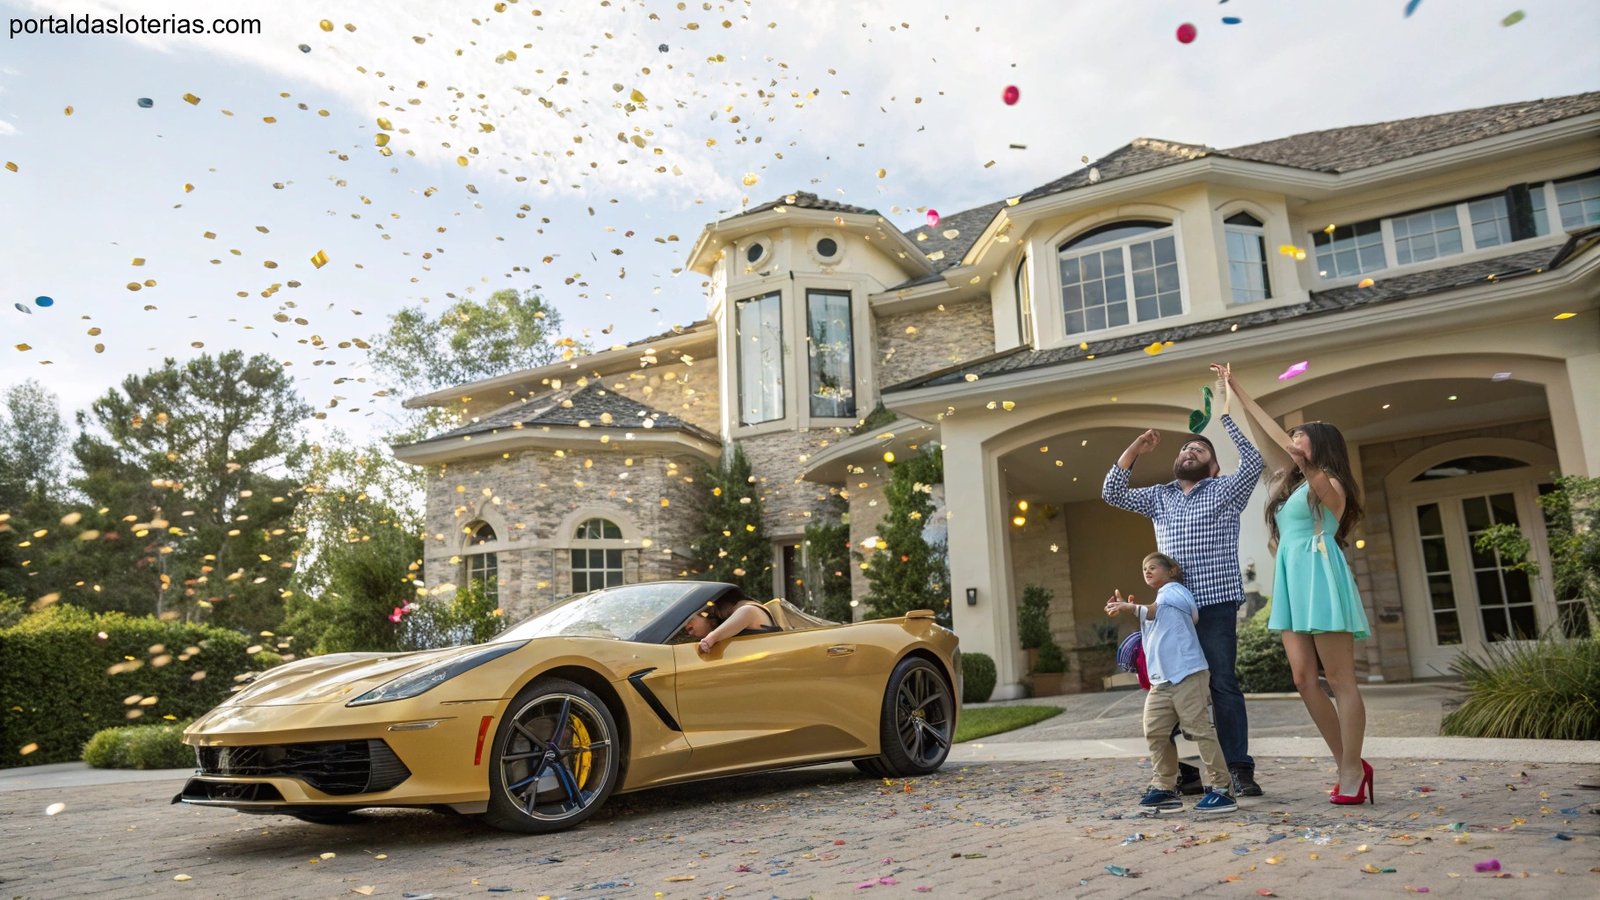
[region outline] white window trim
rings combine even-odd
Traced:
[[[1247,209],[1239,209],[1221,216],[1221,223],[1223,227],[1223,280],[1228,292],[1225,306],[1232,307],[1267,303],[1275,299],[1272,268],[1271,247],[1266,236],[1266,220]],[[1256,237],[1260,241],[1262,257],[1261,263],[1266,283],[1266,293],[1264,297],[1245,300],[1240,300],[1235,297],[1231,266],[1233,262],[1227,248],[1227,236],[1231,231]],[[1229,224],[1224,220],[1240,213],[1247,214],[1263,222],[1261,226]]]
[[[1071,232],[1051,241],[1051,285],[1053,290],[1052,315],[1048,317],[1057,343],[1103,341],[1160,327],[1159,323],[1180,321],[1192,312],[1188,272],[1180,221],[1174,214],[1154,215],[1134,210],[1113,218],[1082,224]],[[1083,253],[1126,247],[1134,243],[1153,240],[1170,234],[1174,241],[1175,262],[1178,268],[1181,309],[1177,314],[1144,321],[1137,320],[1137,299],[1131,289],[1132,265],[1125,268],[1125,276],[1131,281],[1127,300],[1130,322],[1126,325],[1070,334],[1066,332],[1060,271],[1061,247],[1078,236],[1121,220],[1131,221],[1158,217],[1169,222],[1167,228],[1145,233],[1116,242],[1084,248]],[[1036,319],[1036,333],[1040,322]]]

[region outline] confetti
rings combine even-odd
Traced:
[[[16,174],[19,170],[18,164],[12,161],[7,161],[4,165],[5,169]]]
[[[303,53],[309,54],[311,51],[311,47],[308,45],[303,43],[298,45],[298,49]]]
[[[1422,1],[1423,0],[1408,0],[1408,1],[1404,9],[1404,16],[1409,18],[1415,11]]]
[[[45,810],[45,814],[48,816],[55,816],[62,812],[66,809],[66,805],[61,802],[57,802],[49,805]]]
[[[1307,371],[1308,367],[1308,361],[1300,361],[1290,366],[1282,373],[1278,374],[1278,380],[1282,381],[1286,381],[1298,376]]]
[[[926,219],[928,227],[937,227],[940,222],[940,215],[936,209],[930,209],[926,212]]]
[[[153,99],[146,97],[137,98],[136,104],[141,108],[149,109],[153,107],[154,103]]]
[[[28,315],[32,315],[32,308],[20,302],[15,302],[14,306],[18,311]]]
[[[192,876],[185,874],[179,874],[174,876],[174,881],[182,882],[186,882],[192,880]]]
[[[1201,409],[1191,411],[1189,417],[1189,431],[1196,434],[1201,433],[1209,423],[1211,416],[1211,405],[1213,394],[1211,386],[1203,386],[1201,390],[1203,403]]]
[[[1370,278],[1365,278],[1360,281],[1357,286],[1362,289],[1369,288],[1375,285],[1375,280],[1369,277]]]
[[[319,269],[325,266],[329,260],[325,250],[319,249],[314,255],[309,258],[314,267]]]
[[[1008,106],[1016,104],[1020,98],[1020,89],[1014,85],[1009,85],[1004,88],[1002,95],[1003,102]]]
[[[185,93],[182,98],[185,101],[192,105],[198,105],[202,99],[192,93]]]
[[[1151,356],[1159,355],[1164,349],[1162,342],[1157,341],[1143,348],[1145,353]]]
[[[1181,43],[1186,45],[1191,43],[1196,39],[1198,31],[1195,25],[1188,23],[1183,23],[1177,29],[1176,34],[1177,40]]]
[[[1486,860],[1480,861],[1474,864],[1474,872],[1497,872],[1501,871],[1501,862],[1497,859],[1492,858]]]
[[[324,19],[319,21],[319,28],[325,32],[332,32],[334,28],[334,24],[330,20]]]
[[[1224,25],[1237,25],[1242,23],[1242,18],[1231,16],[1224,16],[1221,20]]]
[[[1501,22],[1502,27],[1510,27],[1522,21],[1525,17],[1525,12],[1521,10],[1517,10],[1506,16]]]
[[[1118,877],[1133,878],[1139,877],[1138,874],[1127,868],[1115,865],[1106,865],[1105,869],[1111,874]]]

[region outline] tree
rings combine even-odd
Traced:
[[[888,510],[880,526],[878,546],[866,559],[865,575],[870,587],[866,601],[869,615],[873,617],[900,616],[913,609],[931,609],[944,618],[949,615],[948,571],[943,547],[928,544],[923,532],[934,509],[931,497],[933,485],[942,482],[942,454],[935,449],[892,464],[892,476],[885,488]]]
[[[1539,502],[1547,521],[1547,537],[1552,565],[1551,580],[1554,593],[1562,608],[1561,633],[1572,637],[1592,634],[1591,619],[1600,618],[1600,478],[1570,475],[1557,478],[1556,489],[1540,497]],[[1498,524],[1491,527],[1476,539],[1475,549],[1481,553],[1498,552],[1508,568],[1539,576],[1539,566],[1532,558],[1530,541],[1516,525]],[[1588,602],[1583,606],[1567,603],[1580,598]]]
[[[565,340],[563,348],[549,338],[561,328],[561,316],[536,295],[508,289],[495,292],[483,303],[461,298],[432,319],[421,306],[405,307],[391,317],[388,330],[374,338],[369,356],[371,363],[395,389],[414,395],[551,363],[579,348],[575,341]]]
[[[289,600],[285,630],[295,637],[295,647],[302,652],[393,651],[408,649],[403,621],[406,607],[418,597],[413,582],[420,574],[423,545],[421,533],[406,530],[391,519],[383,524],[375,524],[348,539],[331,541],[323,550],[320,560],[328,579],[325,589],[315,594],[295,590]]]
[[[849,622],[852,618],[851,562],[849,524],[841,520],[816,522],[806,528],[804,540],[804,556],[805,588],[802,605],[808,611],[830,621]]]
[[[0,542],[0,592],[35,598],[58,590],[58,573],[39,563],[59,539],[64,509],[63,461],[67,435],[55,396],[33,379],[6,388],[0,396],[0,517],[0,533],[17,535]]]
[[[701,480],[710,487],[710,497],[704,501],[699,538],[691,544],[690,551],[700,571],[698,576],[701,580],[730,582],[739,585],[748,597],[760,600],[771,596],[772,549],[763,524],[762,507],[748,461],[741,447],[736,445],[730,457],[718,468],[707,468]]]
[[[81,433],[72,449],[83,475],[76,483],[95,509],[81,524],[99,533],[99,539],[75,542],[57,562],[79,574],[72,600],[95,608],[177,615],[252,630],[275,627],[282,617],[282,592],[292,570],[297,536],[291,531],[305,446],[298,427],[312,411],[298,396],[281,366],[265,354],[248,358],[237,350],[203,355],[181,365],[169,357],[161,368],[126,379],[77,415]]]

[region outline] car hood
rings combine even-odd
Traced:
[[[444,649],[399,653],[346,653],[312,657],[283,665],[263,673],[229,701],[231,705],[266,706],[345,702],[408,672],[434,662],[449,659],[477,649],[479,644]]]

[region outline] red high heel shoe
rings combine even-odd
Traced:
[[[1370,802],[1375,806],[1374,770],[1363,758],[1362,762],[1364,777],[1357,793],[1353,795],[1347,795],[1340,793],[1336,790],[1330,798],[1331,803],[1341,805],[1357,805]]]

